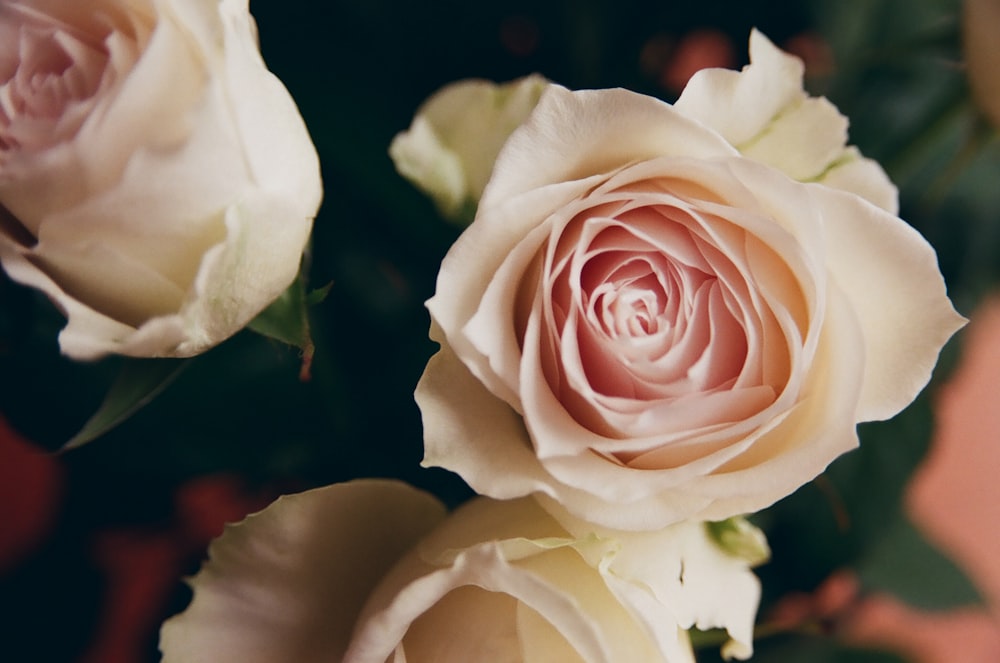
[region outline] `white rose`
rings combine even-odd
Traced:
[[[717,548],[703,523],[683,523],[659,532],[626,533],[603,530],[572,518],[557,520],[530,498],[506,502],[477,498],[442,521],[443,509],[433,498],[396,482],[367,480],[332,486],[285,498],[228,530],[210,548],[210,561],[192,581],[195,597],[186,611],[163,625],[160,644],[165,662],[262,663],[297,661],[378,662],[406,659],[409,663],[486,661],[693,662],[686,628],[726,628],[733,639],[722,650],[726,656],[746,659],[752,652],[751,636],[761,588],[747,561]],[[430,533],[413,547],[421,532]]]
[[[963,321],[951,307],[933,250],[916,231],[883,207],[894,207],[880,170],[843,147],[820,150],[787,124],[787,59],[765,60],[777,65],[757,70],[758,62],[717,87],[714,106],[685,91],[683,109],[624,90],[570,91],[553,85],[500,153],[474,222],[458,240],[442,263],[435,295],[429,302],[432,337],[442,350],[430,360],[416,393],[425,425],[425,463],[457,471],[479,493],[502,499],[543,492],[578,516],[616,528],[656,528],[687,518],[718,520],[762,509],[818,475],[835,457],[857,446],[856,422],[890,418],[913,399],[927,382],[942,346]],[[836,187],[794,178],[821,179],[837,170],[819,164],[854,164]],[[876,168],[881,177],[853,189],[856,174]],[[690,118],[695,107],[706,107],[705,121]]]
[[[397,135],[390,145],[389,153],[399,172],[433,200],[443,216],[451,220],[468,222],[488,180],[496,157],[511,132],[521,124],[535,106],[547,82],[542,76],[532,75],[500,85],[484,80],[469,79],[453,83],[436,92],[419,108],[409,129]]]
[[[285,289],[295,277],[321,195],[317,156],[296,107],[281,83],[266,69],[258,50],[255,25],[244,0],[91,0],[84,2],[9,0],[0,5],[0,261],[12,279],[43,291],[69,318],[59,340],[64,354],[84,360],[112,353],[140,356],[185,356],[201,352],[236,332]]]

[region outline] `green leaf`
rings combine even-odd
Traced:
[[[123,422],[162,393],[187,365],[190,360],[180,359],[126,359],[119,373],[100,407],[83,426],[60,450],[65,451],[81,446],[103,435]]]
[[[310,307],[317,305],[325,300],[333,286],[333,282],[331,281],[322,287],[311,291],[306,295],[306,304]]]
[[[304,276],[300,273],[294,282],[269,306],[250,322],[247,328],[261,335],[300,349],[302,353],[302,362],[300,372],[300,379],[307,382],[310,378],[310,370],[315,347],[312,339],[309,318],[309,307],[317,304],[324,300],[331,287],[332,283],[306,294]]]
[[[911,406],[889,421],[864,424],[860,427],[861,446],[836,460],[825,473],[790,496],[755,517],[755,522],[765,530],[772,550],[772,562],[759,569],[766,596],[772,600],[792,591],[812,591],[833,572],[844,567],[855,567],[884,536],[887,524],[899,518],[901,498],[906,487],[929,447],[933,426],[929,395],[923,394]]]
[[[755,645],[755,654],[752,660],[770,663],[903,663],[905,659],[900,655],[892,652],[850,647],[840,643],[828,637],[801,637],[779,638],[775,642],[761,641]]]
[[[756,633],[754,643],[754,654],[751,660],[758,663],[902,663],[906,660],[900,655],[892,652],[852,647],[839,642],[834,637],[819,634],[781,633],[765,635]],[[691,630],[692,645],[696,652],[698,663],[723,663],[720,647],[728,637],[724,630],[716,630],[705,632]]]
[[[300,276],[270,305],[250,322],[248,326],[254,332],[292,346],[304,349],[310,341],[307,317],[307,308],[304,285]]]
[[[900,516],[887,526],[884,536],[879,541],[859,562],[857,569],[863,585],[869,591],[887,592],[906,603],[923,610],[944,610],[982,603],[982,597],[967,576],[949,559],[926,539],[907,518]]]

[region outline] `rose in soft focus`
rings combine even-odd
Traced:
[[[919,234],[894,215],[895,193],[881,169],[844,144],[843,122],[824,132],[829,102],[815,104],[801,92],[801,67],[755,32],[751,44],[752,65],[741,73],[713,69],[696,75],[676,106],[623,90],[571,91],[552,85],[500,154],[474,220],[444,259],[430,308],[432,338],[442,345],[427,367],[416,392],[425,425],[425,463],[455,470],[479,493],[502,499],[537,492],[579,516],[619,529],[657,528],[687,518],[719,520],[768,506],[819,474],[833,459],[857,445],[856,422],[889,418],[910,402],[928,380],[942,345],[963,322],[948,301],[934,251]]]
[[[994,126],[1000,127],[1000,78],[997,73],[1000,62],[1000,53],[996,46],[996,36],[1000,26],[1000,0],[965,0],[963,7],[963,47],[970,87],[978,107]]]
[[[195,597],[186,611],[165,624],[160,636],[164,661],[261,663],[299,661],[383,662],[387,660],[428,661],[664,661],[672,663],[694,661],[686,628],[726,628],[732,638],[722,650],[725,656],[746,659],[752,652],[752,630],[760,592],[759,582],[749,568],[755,562],[720,548],[703,523],[683,523],[659,532],[635,533],[606,531],[564,515],[557,520],[529,497],[504,503],[478,497],[447,518],[436,499],[398,482],[365,479],[286,497],[239,525],[233,526],[210,547],[210,560],[192,582]]]
[[[500,85],[484,80],[471,79],[449,84],[434,94],[419,108],[409,129],[397,135],[391,143],[389,153],[399,172],[433,200],[439,211],[445,218],[467,224],[471,219],[477,203],[490,176],[493,164],[504,142],[532,111],[547,83],[543,77],[532,75]]]
[[[43,291],[69,318],[59,340],[64,354],[83,360],[113,353],[140,356],[184,356],[199,353],[236,332],[284,290],[295,277],[321,196],[318,159],[298,110],[281,83],[266,68],[258,50],[256,28],[245,0],[92,0],[85,2],[10,0],[0,5],[0,261],[12,279]]]

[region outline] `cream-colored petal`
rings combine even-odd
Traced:
[[[544,488],[547,478],[536,457],[522,419],[509,405],[487,391],[454,354],[446,342],[442,342],[442,349],[431,358],[416,388],[415,398],[420,408],[424,425],[424,459],[422,464],[426,467],[443,467],[457,473],[479,493],[502,499],[522,496]]]
[[[691,489],[711,498],[711,504],[695,516],[702,519],[721,520],[740,514],[758,511],[789,495],[804,483],[819,475],[834,459],[858,446],[858,439],[852,414],[856,409],[863,376],[863,365],[843,360],[864,343],[847,298],[832,284],[822,337],[804,389],[808,395],[784,420],[719,471],[694,482]]]
[[[61,286],[62,293],[113,319],[136,328],[152,317],[171,315],[180,309],[186,292],[176,284],[141,261],[99,242],[84,240],[79,242],[42,242],[31,252],[30,261]]]
[[[929,380],[941,349],[947,341],[967,321],[954,310],[949,300],[934,250],[918,232],[901,220],[853,195],[811,184],[812,194],[823,210],[828,248],[827,268],[850,302],[863,332],[865,374],[857,415],[857,421],[881,420],[891,417],[912,401]]]
[[[68,356],[82,360],[95,359],[115,350],[123,339],[130,338],[135,332],[135,328],[96,311],[68,294],[30,259],[31,252],[20,245],[11,242],[0,233],[0,258],[8,275],[16,282],[35,288],[50,298],[69,320],[59,337],[60,348]],[[169,322],[157,326],[155,342],[147,347],[149,357],[163,346],[174,347],[183,339],[183,330],[174,317]]]
[[[582,520],[572,535],[531,498],[500,502],[479,497],[461,507],[384,579],[365,609],[358,634],[347,659],[353,663],[385,660],[397,640],[410,663],[430,661],[510,660],[512,637],[522,649],[513,660],[562,661],[641,661],[679,663],[694,661],[686,634],[678,629],[669,606],[657,605],[658,615],[671,621],[674,632],[670,647],[662,648],[650,629],[650,615],[636,614],[635,605],[620,601],[615,591],[617,570],[609,571],[606,562],[630,546],[645,548],[650,556],[673,561],[674,546],[661,546],[660,534],[618,537],[620,533],[597,529]],[[470,585],[517,600],[516,616],[510,614],[512,604],[480,591],[470,591]],[[630,579],[638,593],[653,576],[641,568],[642,576]],[[483,624],[482,611],[490,611],[493,624]]]
[[[288,224],[290,233],[306,219],[311,220],[316,215],[322,196],[319,158],[298,108],[287,90],[278,78],[267,69],[259,50],[256,25],[248,7],[248,0],[222,0],[220,9],[224,37],[225,67],[220,72],[228,114],[232,119],[253,186],[283,198],[289,210]],[[282,221],[276,219],[274,223],[280,228]]]
[[[296,217],[285,198],[258,194],[231,207],[220,222],[225,228],[225,240],[207,251],[201,262],[196,280],[174,312],[159,311],[154,317],[132,321],[132,326],[94,324],[102,320],[128,322],[109,305],[102,308],[92,296],[76,300],[81,294],[71,288],[67,292],[48,279],[12,277],[43,289],[67,314],[69,321],[60,338],[62,352],[77,359],[92,359],[111,353],[133,356],[190,356],[203,351],[236,333],[290,284],[297,274],[300,254],[309,234],[310,220]],[[145,266],[140,264],[130,269],[119,268],[114,279],[98,281],[106,285],[134,281]],[[76,288],[88,281],[67,276],[65,280]],[[141,287],[135,294],[140,300],[154,291]],[[87,273],[98,279],[102,273],[91,265]],[[131,306],[129,313],[142,312],[135,306]],[[60,265],[73,266],[65,260]]]
[[[409,663],[437,661],[441,663],[462,663],[473,660],[491,660],[482,657],[495,646],[509,656],[509,639],[517,624],[494,624],[489,632],[476,616],[477,607],[483,602],[492,607],[495,616],[516,619],[516,615],[505,611],[511,606],[510,602],[498,603],[482,596],[482,591],[509,596],[543,616],[577,652],[580,661],[597,663],[613,661],[600,634],[601,626],[579,609],[579,604],[572,594],[562,592],[545,577],[506,560],[501,546],[494,542],[485,542],[459,551],[451,564],[437,569],[411,555],[385,578],[367,606],[343,663],[382,663],[401,645]],[[437,634],[437,643],[425,637],[413,644],[406,643],[407,633],[419,619],[430,620],[429,628]],[[467,587],[481,588],[475,592],[464,591],[459,597],[459,611],[449,604],[443,614],[435,614],[436,605],[455,591]],[[474,627],[473,635],[486,633],[502,637],[502,642],[465,637],[467,621]],[[467,617],[455,622],[455,614]]]
[[[527,121],[513,133],[498,156],[490,183],[485,189],[477,218],[488,219],[491,208],[516,195],[555,183],[572,181],[602,173],[609,173],[627,164],[660,156],[684,156],[698,158],[709,158],[734,154],[734,149],[717,135],[660,100],[621,89],[571,91],[550,84]],[[536,223],[545,217],[532,215]]]
[[[638,619],[646,618],[651,621],[649,628],[660,626],[665,646],[683,647],[686,638],[675,644],[677,637],[669,627],[675,624],[684,629],[697,628],[701,630],[726,629],[732,640],[730,647],[742,661],[749,658],[753,650],[753,633],[761,591],[761,584],[744,560],[728,555],[714,544],[701,521],[684,521],[663,530],[647,533],[617,533],[622,544],[616,554],[608,561],[605,573],[611,586],[622,601],[632,608]],[[655,613],[643,614],[651,606],[661,606],[659,624],[653,620]]]
[[[227,529],[209,548],[209,561],[191,582],[195,595],[189,608],[166,622],[161,631],[160,647],[166,663],[270,663],[339,661],[346,649],[355,620],[372,588],[405,551],[444,517],[444,508],[434,497],[394,481],[362,480],[283,497],[266,509]]]
[[[798,181],[817,181],[861,196],[893,214],[897,212],[897,191],[877,162],[862,158],[856,147],[846,146],[848,121],[827,99],[809,97],[803,90],[803,64],[799,59],[781,51],[760,32],[754,29],[750,39],[750,64],[740,72],[722,69],[706,69],[696,73],[674,106],[683,113],[720,133],[745,156],[776,168]]]
[[[502,385],[502,380],[493,380],[490,359],[481,355],[461,331],[475,314],[484,296],[509,254],[530,236],[532,242],[541,242],[548,216],[599,181],[599,176],[579,181],[562,183],[542,188],[497,204],[487,212],[481,207],[480,218],[465,230],[446,255],[439,270],[435,294],[426,304],[433,321],[455,351],[476,375],[489,384]],[[497,386],[497,393],[504,394],[502,386]],[[493,333],[503,333],[505,329],[493,329]]]
[[[874,160],[862,157],[856,147],[848,147],[838,160],[838,162],[817,180],[821,184],[858,195],[893,215],[898,214],[898,190],[881,166]]]
[[[426,117],[417,115],[407,131],[396,135],[390,144],[389,155],[399,173],[432,198],[441,214],[447,218],[457,218],[468,196],[466,176],[458,156],[444,145]]]
[[[739,147],[758,136],[783,109],[806,96],[802,89],[804,67],[802,61],[781,51],[766,37],[755,29],[750,36],[750,64],[740,72],[723,69],[705,69],[698,72],[691,78],[675,105],[682,114],[716,131],[733,145]]]
[[[179,356],[189,356],[205,350],[237,332],[290,285],[298,273],[300,259],[311,229],[311,218],[301,216],[301,207],[284,196],[271,194],[265,191],[255,191],[230,207],[225,214],[227,236],[224,243],[216,246],[206,254],[188,302],[179,314],[185,321],[187,338],[172,354]]]
[[[716,628],[726,628],[734,642],[733,647],[747,658],[752,651],[752,637],[760,595],[760,584],[747,560],[727,553],[715,544],[702,521],[684,521],[662,528],[639,532],[606,528],[570,514],[561,506],[547,501],[543,504],[552,517],[577,540],[572,545],[588,562],[591,567],[599,570],[608,588],[655,640],[667,661],[693,660],[684,630],[694,627],[704,630]]]
[[[431,97],[417,114],[424,115],[462,164],[468,188],[467,196],[474,201],[478,201],[492,172],[497,155],[509,136],[533,110],[548,82],[543,77],[531,75],[500,85],[488,81],[475,79],[460,81],[447,86]]]
[[[847,139],[848,120],[826,98],[808,98],[783,109],[764,131],[749,142],[739,146],[744,156],[776,168],[792,178],[803,181],[817,178],[840,157]]]

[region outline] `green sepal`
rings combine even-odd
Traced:
[[[706,530],[715,544],[727,554],[744,560],[752,566],[757,566],[769,560],[771,552],[763,532],[742,516],[737,516],[721,521],[712,521],[705,524]]]
[[[120,371],[98,409],[75,435],[61,447],[61,452],[79,447],[103,435],[125,421],[165,390],[189,363],[189,359],[135,359],[129,358],[124,360]]]
[[[311,334],[308,311],[310,307],[324,301],[333,283],[307,293],[304,276],[300,273],[293,283],[270,305],[249,323],[248,329],[266,337],[297,348],[302,352],[302,362],[300,370],[300,379],[307,382],[310,378],[311,364],[315,349]]]

